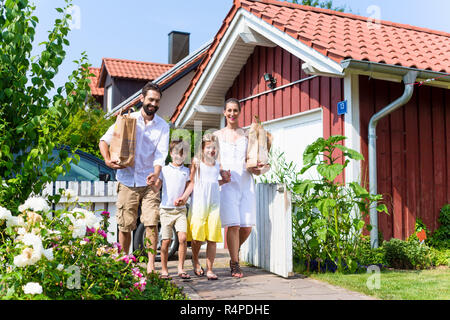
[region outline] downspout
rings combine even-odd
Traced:
[[[402,78],[405,85],[404,92],[402,96],[390,104],[374,115],[372,117],[369,123],[368,131],[369,165],[369,188],[370,194],[374,195],[377,194],[377,169],[376,128],[378,121],[393,112],[407,103],[408,103],[412,96],[414,91],[414,86],[418,73],[417,71],[410,71]],[[370,232],[371,246],[373,248],[378,248],[378,220],[377,203],[373,203],[370,208],[370,224],[372,228]]]

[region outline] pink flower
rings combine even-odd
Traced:
[[[92,234],[96,232],[95,228],[90,228],[86,227],[86,232],[88,235]]]
[[[133,276],[140,279],[141,277],[142,279],[143,275],[140,271],[138,267],[136,267],[132,269]]]
[[[117,242],[113,244],[114,245],[112,246],[117,248],[119,253],[121,252],[122,248],[121,244]]]
[[[108,211],[104,211],[100,214],[103,216],[107,218],[111,217],[110,216],[110,213]]]
[[[104,238],[106,239],[107,237],[107,235],[105,231],[100,229],[96,232],[99,234]]]
[[[145,278],[141,279],[138,283],[137,281],[134,285],[134,287],[138,289],[142,292],[145,290],[146,286],[147,282],[146,284]]]

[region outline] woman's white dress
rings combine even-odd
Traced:
[[[247,136],[242,136],[234,142],[230,142],[225,140],[222,135],[218,135],[219,145],[219,156],[221,165],[223,170],[230,170],[231,174],[231,182],[221,186],[220,191],[220,215],[223,227],[233,226],[250,227],[256,225],[256,205],[255,184],[252,175],[246,170],[246,157],[248,142]]]

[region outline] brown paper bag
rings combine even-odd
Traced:
[[[272,140],[271,134],[264,129],[260,121],[255,116],[255,121],[251,124],[248,136],[248,141],[247,158],[246,167],[251,168],[258,167],[261,173],[265,173],[270,169],[269,164],[269,154],[271,146]]]
[[[130,117],[130,111],[127,115],[123,115],[119,114],[116,119],[113,135],[110,145],[110,156],[112,161],[117,161],[117,164],[121,165],[125,167],[129,167],[134,165],[135,154],[136,138],[136,119]]]

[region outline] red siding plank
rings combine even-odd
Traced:
[[[309,81],[310,83],[310,110],[315,109],[320,107],[320,102],[319,104],[320,96],[320,79],[317,77]]]
[[[267,120],[272,120],[275,118],[274,107],[274,93],[271,93],[267,94],[267,101],[266,99],[267,107]],[[274,75],[274,57],[275,49],[273,48],[268,48],[267,51],[267,65],[266,72],[271,74]]]
[[[291,55],[288,51],[284,50],[283,49],[282,60],[282,69],[283,71],[282,76],[282,80],[281,84],[283,85],[288,84],[291,82]],[[288,87],[282,90],[283,97],[283,101],[282,112],[283,117],[291,115],[291,93],[292,87]]]
[[[302,112],[310,110],[309,91],[309,81],[305,81],[300,84],[301,95],[300,93],[301,108],[300,106],[301,112]],[[303,79],[308,77],[302,68],[300,71],[301,73],[301,78],[299,79]]]
[[[377,193],[382,194],[386,202],[385,202],[392,217],[393,215],[394,205],[392,195],[392,175],[391,164],[390,121],[390,116],[387,116],[379,121],[376,131],[377,137]],[[389,93],[389,83],[383,81],[373,80],[375,104],[375,113],[386,107],[391,102],[393,98]],[[392,218],[391,218],[383,214],[378,214],[379,229],[383,230],[384,239],[388,240],[393,237]]]
[[[431,92],[430,87],[421,86],[419,90],[419,128],[420,136],[419,134],[420,152],[420,173],[421,177],[420,190],[420,196],[419,200],[420,204],[420,211],[417,217],[420,217],[427,227],[431,227],[432,223],[430,212],[434,208],[433,197],[434,199],[433,189],[434,182],[433,175],[433,161],[432,157],[433,153],[432,132],[432,121],[430,112]]]
[[[245,97],[247,97],[251,95],[252,89],[252,57],[251,55],[244,67],[245,77],[245,82],[244,87]],[[251,124],[251,120],[252,112],[251,108],[252,106],[252,101],[247,99],[244,103],[244,126],[247,126]]]
[[[433,171],[435,193],[434,198],[434,207],[430,229],[433,230],[437,229],[437,222],[440,210],[446,203],[446,174],[445,159],[446,155],[445,151],[446,147],[445,136],[445,109],[443,92],[441,89],[433,88],[432,91],[432,107],[431,105],[432,113],[433,137],[433,153],[434,167],[433,165],[434,173]]]
[[[280,86],[282,82],[282,55],[283,55],[281,47],[276,47],[275,49],[274,68],[274,77],[277,81],[276,86]],[[280,89],[274,93],[274,118],[277,119],[282,117],[283,115],[283,105],[282,107],[283,99],[283,95]]]
[[[263,78],[264,74],[268,71],[266,71],[266,47],[261,47],[260,50],[259,76],[260,77],[259,81],[258,92],[263,92],[267,90],[267,87],[265,82]],[[263,122],[267,121],[267,112],[266,107],[267,109],[266,103],[267,95],[263,95],[258,98],[259,108],[259,112],[260,120]]]
[[[405,235],[406,239],[414,232],[417,208],[417,199],[419,195],[418,191],[420,187],[418,183],[419,173],[419,151],[418,120],[418,103],[417,90],[415,90],[414,95],[405,107],[405,143],[407,159],[405,163],[406,191],[406,199],[404,215],[404,221],[407,231]]]
[[[260,80],[259,73],[259,68],[260,60],[259,55],[260,47],[256,47],[253,54],[252,59],[253,57],[252,70],[251,78],[252,80],[252,87],[250,95],[255,95],[259,93],[259,84]],[[259,113],[258,102],[259,102],[258,98],[255,98],[251,100],[251,110],[250,125],[254,120],[254,116],[260,116]]]
[[[330,99],[331,98],[330,93],[330,78],[326,77],[320,77],[321,85],[321,93],[320,102],[323,112],[323,135],[324,139],[328,139],[331,135],[331,123],[330,108],[331,104]]]
[[[239,91],[239,99],[242,99],[246,97],[245,86],[245,66],[241,71],[238,80],[239,88],[238,93]],[[245,121],[245,102],[243,103],[241,103],[241,112],[238,121],[240,127],[244,127]]]
[[[296,114],[300,112],[300,84],[296,84],[291,87],[291,94],[292,104],[291,111],[292,109],[292,114]],[[291,55],[292,59],[291,60],[291,81],[295,81],[299,80],[301,75],[300,70],[301,64],[301,60],[296,57],[297,56]]]
[[[403,200],[406,196],[404,190],[404,172],[403,168],[404,162],[404,138],[403,115],[404,108],[402,106],[401,108],[393,112],[390,117],[391,125],[391,138],[393,142],[391,145],[392,191],[393,203],[394,206],[393,211],[393,234],[394,238],[403,239],[405,231],[403,221]],[[391,100],[401,96],[403,89],[401,88],[401,84],[394,83],[390,84],[391,90]]]
[[[445,104],[446,124],[446,157],[447,179],[447,186],[446,190],[447,198],[446,202],[450,204],[450,90],[445,90],[446,94]]]

